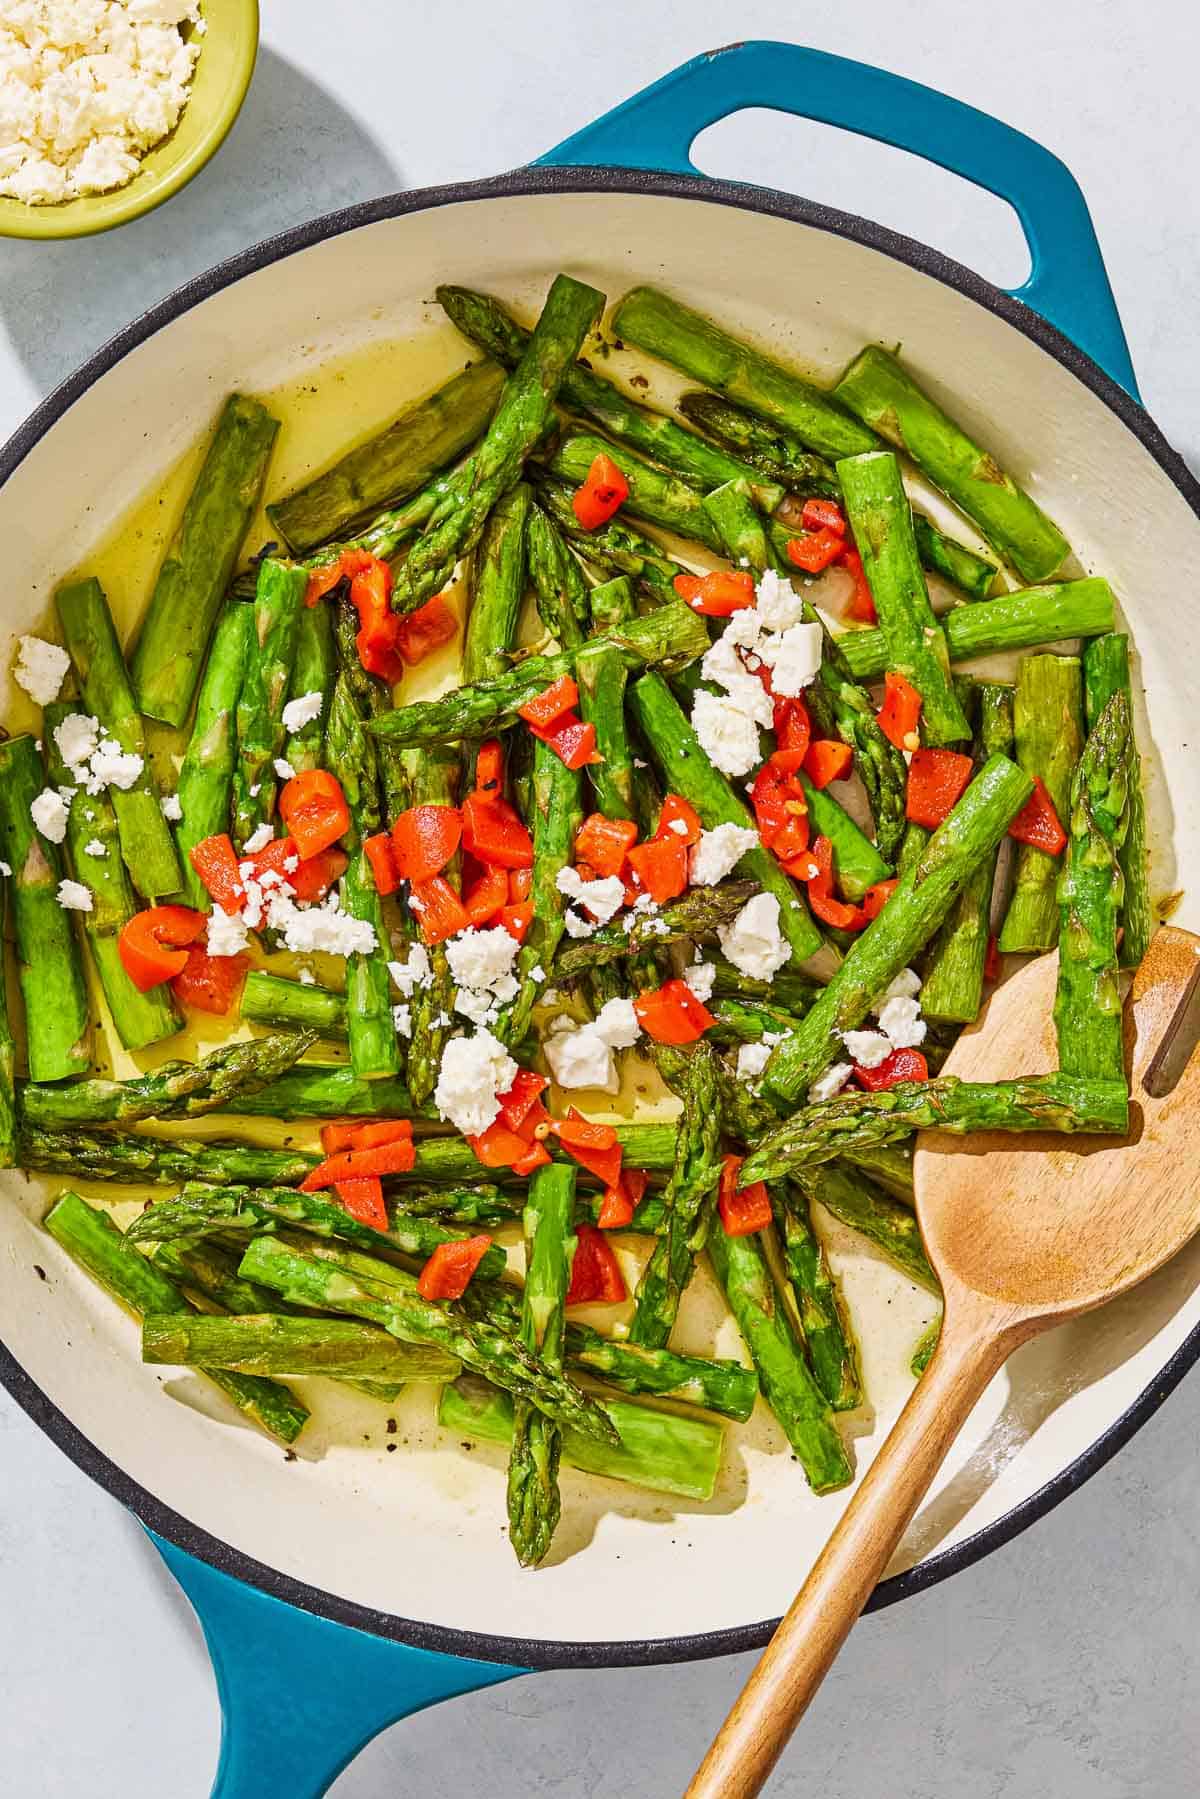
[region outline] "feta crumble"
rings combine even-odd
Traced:
[[[410,949],[406,962],[389,961],[388,966],[389,973],[398,991],[406,998],[410,998],[416,987],[427,987],[433,980],[432,966],[426,947],[420,943],[414,943]]]
[[[684,971],[683,980],[701,1004],[706,1004],[713,994],[716,976],[716,968],[714,963],[698,960]]]
[[[692,725],[701,747],[714,767],[723,773],[734,777],[747,774],[761,762],[758,725],[753,717],[731,705],[729,695],[715,695],[702,688],[695,695],[692,712]]]
[[[778,900],[771,894],[760,892],[750,899],[729,925],[718,926],[718,937],[725,955],[741,972],[753,978],[769,981],[790,958],[790,949],[779,928],[780,912]]]
[[[439,1114],[465,1135],[476,1135],[487,1129],[499,1115],[499,1095],[507,1092],[517,1075],[518,1067],[503,1045],[486,1029],[480,1029],[471,1037],[455,1036],[445,1045],[434,1097]]]
[[[772,672],[772,690],[782,696],[796,696],[812,681],[821,665],[822,627],[802,622],[803,603],[783,578],[771,570],[757,584],[755,606],[733,613],[722,634],[702,659],[701,676],[722,690],[717,695],[701,687],[693,700],[692,723],[701,744],[713,765],[732,778],[746,775],[761,762],[757,728],[771,729],[774,711],[772,700],[754,670],[764,663]]]
[[[57,895],[58,904],[65,909],[86,912],[92,912],[94,903],[92,892],[87,886],[69,879],[64,879],[58,884]]]
[[[892,1051],[893,1046],[888,1036],[880,1031],[862,1030],[841,1032],[842,1041],[854,1064],[869,1069],[880,1066]]]
[[[583,879],[575,868],[568,866],[559,871],[556,881],[557,889],[573,903],[585,909],[591,916],[594,929],[610,922],[624,902],[625,893],[624,884],[619,876],[609,876],[588,881]],[[569,912],[566,926],[571,929]]]
[[[171,822],[180,822],[183,817],[182,805],[177,793],[163,796],[160,800],[160,808],[164,818]]]
[[[758,831],[729,823],[722,823],[713,829],[702,831],[699,841],[692,850],[690,862],[690,880],[693,885],[715,886],[732,871],[742,856],[759,844]]]
[[[570,1019],[558,1019],[544,1043],[544,1052],[555,1083],[566,1089],[592,1088],[616,1095],[620,1085],[614,1050],[633,1047],[642,1029],[632,1000],[617,998],[606,1003],[593,1021],[577,1027]]]
[[[283,757],[274,759],[273,765],[276,776],[285,782],[294,778],[296,772],[293,766]]]
[[[104,842],[97,838],[91,838],[83,847],[83,852],[90,857],[97,858],[105,857],[108,853]]]
[[[209,955],[218,958],[231,957],[242,953],[248,947],[249,929],[242,915],[227,912],[219,906],[214,906],[209,916],[206,934],[206,948]]]
[[[274,840],[274,829],[271,823],[263,823],[255,830],[242,846],[244,855],[252,856]],[[163,808],[165,813],[167,803],[164,799]],[[249,872],[253,874],[252,868]]]
[[[69,654],[62,647],[31,635],[23,635],[18,638],[19,654],[13,673],[17,682],[37,705],[46,706],[57,699],[70,664]],[[5,117],[3,41],[0,39],[0,118]]]
[[[810,1103],[820,1103],[836,1097],[845,1087],[853,1072],[852,1066],[847,1063],[837,1063],[828,1068],[809,1088],[808,1099]]]
[[[927,1023],[920,1014],[919,1001],[913,997],[897,996],[885,1001],[878,1013],[880,1030],[884,1033],[894,1049],[915,1048],[924,1042],[927,1032]]]
[[[764,1072],[772,1052],[772,1046],[764,1041],[754,1043],[744,1043],[739,1047],[736,1065],[736,1077],[743,1082],[752,1081]]]
[[[65,838],[72,790],[46,787],[31,803],[30,812],[33,823],[41,835],[51,842],[61,844]]]
[[[502,977],[511,974],[512,964],[519,947],[514,937],[503,926],[483,929],[467,929],[450,938],[446,945],[446,956],[456,986],[483,990],[491,989]]]
[[[125,791],[132,789],[141,777],[145,766],[143,758],[134,752],[124,752],[115,740],[106,734],[98,719],[88,714],[69,713],[53,732],[56,745],[73,781],[91,795],[96,795],[110,787]]]
[[[319,690],[310,690],[304,694],[288,701],[283,708],[281,718],[284,729],[289,734],[295,734],[320,716],[323,706],[323,696]]]

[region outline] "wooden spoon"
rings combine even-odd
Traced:
[[[914,1165],[917,1214],[928,1254],[945,1290],[945,1313],[940,1343],[929,1365],[687,1789],[686,1799],[746,1799],[758,1793],[867,1601],[972,1408],[1009,1355],[1025,1341],[1126,1291],[1174,1257],[1200,1227],[1200,1045],[1169,1092],[1162,1093],[1172,1042],[1200,976],[1200,937],[1167,926],[1159,930],[1135,978],[1125,1015],[1127,1065],[1132,1069],[1129,1137],[922,1133]],[[996,992],[978,1023],[959,1038],[945,1071],[967,1079],[995,1080],[1050,1071],[1058,1064],[1051,1016],[1058,958],[1052,954],[1028,965]]]

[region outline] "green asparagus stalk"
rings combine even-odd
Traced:
[[[318,604],[301,608],[294,645],[289,701],[315,693],[321,696],[321,709],[310,721],[287,735],[282,758],[296,774],[322,767],[325,728],[337,667],[334,646],[332,613],[330,606]]]
[[[1018,668],[1014,701],[1014,721],[1017,761],[1028,774],[1042,782],[1059,818],[1067,816],[1072,776],[1084,742],[1082,669],[1078,658],[1046,655],[1024,658]],[[1058,909],[1056,891],[1060,867],[1059,858],[1024,842],[1017,847],[1013,888],[999,937],[999,949],[1004,952],[1044,951],[1054,946],[1058,935]]]
[[[293,1303],[357,1316],[379,1325],[403,1341],[435,1346],[458,1358],[465,1367],[535,1405],[556,1422],[600,1442],[615,1443],[618,1435],[605,1410],[564,1376],[554,1374],[505,1333],[477,1319],[467,1319],[452,1310],[395,1289],[384,1301],[341,1269],[295,1252],[274,1237],[262,1236],[250,1242],[240,1266],[241,1275],[281,1293]]]
[[[237,758],[234,770],[234,839],[240,845],[274,815],[277,779],[273,761],[282,755],[286,732],[281,718],[290,687],[296,636],[307,583],[304,571],[268,557],[259,563],[252,636],[236,710]]]
[[[475,552],[471,585],[471,603],[464,636],[461,677],[464,686],[505,674],[508,666],[507,653],[515,648],[521,603],[526,585],[526,545],[531,506],[531,490],[527,483],[517,482],[492,508]]]
[[[575,675],[579,688],[581,716],[596,729],[596,751],[603,760],[589,768],[588,775],[597,809],[608,818],[627,819],[634,817],[633,756],[625,720],[624,699],[628,672],[621,659],[610,650],[586,645],[576,657]],[[589,596],[593,628],[602,635],[625,625],[635,614],[634,593],[628,577],[619,576],[594,588]]]
[[[233,1143],[206,1143],[129,1133],[60,1131],[24,1126],[19,1141],[21,1166],[34,1171],[54,1173],[81,1180],[132,1184],[172,1184],[196,1180],[212,1185],[239,1184],[285,1186],[301,1181],[317,1163],[318,1157],[298,1150],[280,1150]]]
[[[92,1041],[80,947],[68,912],[58,904],[57,891],[63,873],[60,849],[34,829],[30,808],[43,788],[42,762],[32,737],[20,736],[0,743],[0,856],[10,869],[12,905],[20,987],[24,1003],[28,1067],[33,1080],[52,1082],[85,1072],[90,1065]]]
[[[690,724],[666,682],[658,673],[645,674],[632,687],[630,697],[634,715],[670,790],[689,800],[707,830],[728,822],[749,829],[755,828],[752,816],[727,779],[709,763]],[[822,941],[798,889],[769,852],[757,846],[744,854],[739,865],[743,873],[778,900],[780,911],[779,925],[797,963],[816,953]]]
[[[1128,637],[1111,632],[1085,645],[1083,660],[1087,725],[1092,730],[1115,691],[1124,694],[1129,711],[1127,828],[1118,855],[1125,883],[1120,918],[1122,933],[1118,956],[1122,968],[1137,968],[1148,948],[1154,925],[1148,882],[1145,803],[1141,763],[1135,738]]]
[[[9,879],[0,875],[0,1167],[11,1167],[17,1161],[15,1067],[15,1043],[10,1022],[3,955],[9,905]]]
[[[108,790],[116,816],[122,856],[138,890],[153,901],[178,893],[182,876],[168,824],[162,812],[158,788],[146,756],[145,738],[121,648],[102,586],[94,577],[58,588],[55,595],[56,608],[83,698],[83,711],[93,716],[124,753],[139,757],[142,770],[129,788],[114,785]]]
[[[640,286],[623,297],[612,318],[612,329],[620,339],[676,367],[705,386],[790,430],[812,449],[829,458],[859,454],[876,446],[876,434],[844,411],[835,400],[761,352],[727,334],[720,327],[660,291]]]
[[[687,572],[683,566],[671,558],[658,542],[645,536],[625,521],[620,515],[592,531],[584,531],[574,513],[572,501],[573,490],[566,485],[547,482],[539,485],[537,492],[538,502],[558,526],[561,532],[591,564],[611,576],[624,575],[635,581],[646,596],[657,603],[670,603],[676,597],[673,583],[676,577]]]
[[[921,1006],[930,1021],[973,1022],[981,1006],[990,923],[991,903],[999,852],[984,857],[967,881],[931,944],[925,964]],[[1013,689],[999,683],[979,683],[978,694],[980,720],[975,743],[975,762],[978,769],[993,755],[1010,755],[1013,743]]]
[[[533,971],[550,970],[565,928],[565,905],[556,877],[571,862],[574,840],[583,817],[581,771],[568,769],[554,749],[540,739],[535,745],[531,827],[534,855],[530,896],[534,916],[516,958],[515,972],[520,992],[503,1013],[495,1032],[505,1043],[518,1044],[527,1031],[542,988]]]
[[[744,1422],[750,1415],[759,1388],[755,1370],[732,1360],[709,1360],[676,1352],[664,1347],[654,1348],[627,1341],[615,1341],[586,1326],[569,1322],[565,1333],[566,1364],[631,1394],[651,1394],[698,1406]]]
[[[911,457],[916,466],[977,524],[984,537],[1028,582],[1043,581],[1054,573],[1069,553],[1068,542],[1031,497],[921,389],[896,358],[874,344],[861,351],[834,388],[835,397],[874,430]]]
[[[566,546],[555,524],[540,507],[535,506],[530,514],[527,537],[528,563],[540,618],[547,632],[564,650],[576,651],[583,642],[588,615],[588,593],[579,565]]]
[[[847,1484],[854,1473],[829,1405],[816,1383],[771,1275],[759,1235],[731,1237],[718,1224],[709,1232],[707,1247],[710,1260],[757,1371],[760,1387],[815,1493],[829,1492]]]
[[[857,1346],[847,1310],[820,1240],[812,1224],[807,1195],[777,1182],[771,1189],[772,1208],[782,1245],[784,1260],[800,1320],[802,1335],[818,1387],[834,1412],[855,1409],[863,1398]]]
[[[575,1196],[575,1171],[569,1167],[553,1166],[538,1169],[531,1178],[524,1220],[527,1266],[519,1329],[524,1348],[554,1373],[562,1374],[566,1298],[576,1243],[572,1227]],[[507,1479],[507,1504],[510,1540],[521,1566],[535,1566],[545,1558],[561,1514],[558,1474],[562,1443],[560,1427],[526,1401],[518,1398],[513,1406],[513,1427]]]
[[[1114,596],[1108,582],[1095,577],[1023,589],[997,598],[985,606],[962,606],[950,609],[941,619],[951,663],[1003,652],[1021,650],[1073,638],[1112,631],[1115,614]],[[881,630],[843,631],[836,640],[855,678],[864,682],[881,679],[888,665],[888,650]]]
[[[911,1141],[902,1140],[886,1144],[860,1144],[845,1155],[844,1160],[852,1167],[858,1168],[887,1193],[912,1209],[914,1202],[912,1164],[913,1148]]]
[[[243,1020],[274,1029],[309,1029],[324,1039],[345,1042],[348,1032],[345,995],[314,985],[309,985],[259,969],[252,969],[242,989],[241,1016]]]
[[[819,984],[787,967],[777,971],[771,980],[756,979],[737,968],[720,953],[706,949],[705,958],[714,968],[714,993],[717,997],[748,1002],[763,1002],[778,1006],[790,1014],[799,1015],[805,1012],[819,990]],[[725,891],[724,886],[716,891]]]
[[[576,658],[570,652],[526,657],[505,675],[464,686],[439,699],[398,707],[389,715],[372,720],[369,729],[380,741],[419,746],[485,736],[516,721],[520,708],[561,677],[573,673]],[[614,652],[631,672],[646,666],[680,668],[704,654],[710,641],[702,619],[680,601],[592,640],[593,645]]]
[[[456,562],[473,548],[496,501],[518,480],[522,467],[549,426],[561,383],[604,304],[601,293],[561,274],[555,278],[540,317],[520,361],[506,381],[494,417],[474,457],[471,482],[463,498],[440,523],[434,523],[416,543],[400,571],[392,596],[393,608],[402,613],[416,608],[445,585]]]
[[[716,1023],[706,1034],[708,1041],[720,1045],[761,1042],[764,1037],[788,1033],[796,1028],[798,1017],[777,1007],[735,999],[714,999],[707,1003]]]
[[[194,1062],[166,1062],[149,1072],[125,1082],[98,1078],[80,1081],[68,1087],[26,1082],[19,1092],[23,1129],[61,1129],[97,1123],[128,1122],[151,1118],[187,1118],[222,1109],[234,1101],[239,1107],[253,1102],[254,1096],[270,1092],[271,1084],[296,1063],[316,1039],[313,1033],[301,1032],[227,1044]]]
[[[178,528],[166,552],[132,658],[131,672],[138,709],[145,715],[179,728],[187,718],[215,621],[219,614],[242,541],[258,504],[279,423],[255,399],[233,393],[226,402]]]
[[[1055,1015],[1060,1067],[1067,1074],[1124,1082],[1123,1023],[1118,969],[1117,924],[1124,889],[1119,857],[1128,817],[1130,723],[1127,697],[1119,690],[1112,695],[1089,734],[1071,785],[1067,848],[1059,886],[1061,922]]]
[[[410,776],[400,747],[372,743],[366,739],[362,721],[391,713],[393,695],[387,683],[363,668],[357,645],[359,623],[356,609],[344,590],[336,605],[333,622],[335,657],[344,686],[339,695],[336,680],[337,718],[331,705],[324,749],[326,763],[338,773],[350,801],[361,809],[363,826],[375,830],[378,802],[384,802],[379,823],[390,822],[412,803]]]
[[[848,515],[887,646],[889,669],[904,676],[922,696],[922,735],[929,744],[942,745],[970,737],[969,723],[955,694],[949,673],[949,654],[944,631],[932,612],[915,542],[909,506],[894,453],[877,450],[865,455],[845,459],[837,464]]]
[[[295,1067],[256,1090],[241,1090],[219,1108],[236,1116],[282,1119],[361,1117],[373,1119],[402,1118],[426,1115],[416,1108],[405,1085],[393,1078],[359,1079],[350,1067],[314,1064]],[[95,1122],[91,1113],[79,1122]],[[275,1039],[257,1039],[256,1045]]]
[[[1004,757],[994,756],[981,770],[916,862],[901,878],[882,913],[854,941],[844,960],[791,1037],[774,1051],[764,1076],[765,1090],[781,1108],[799,1100],[841,1049],[841,1033],[858,1027],[871,1005],[937,930],[975,868],[991,853],[1033,788],[1027,776]]]
[[[867,1238],[897,1268],[918,1285],[940,1296],[940,1284],[926,1254],[913,1210],[896,1201],[861,1172],[837,1160],[801,1167],[796,1181],[808,1200],[823,1205],[838,1221]]]
[[[860,900],[872,886],[889,878],[893,871],[877,844],[870,839],[850,815],[827,790],[815,788],[807,775],[800,771],[800,778],[807,800],[811,837],[825,836],[832,842],[839,889],[848,900]]]
[[[468,366],[424,399],[407,407],[382,431],[351,450],[324,472],[268,507],[268,517],[293,551],[301,554],[340,537],[387,504],[412,494],[481,437],[500,399],[504,384],[503,371],[490,359]]]
[[[712,936],[721,925],[727,924],[759,889],[755,881],[727,880],[714,887],[694,887],[655,914],[634,914],[628,931],[618,922],[597,929],[592,936],[565,945],[557,951],[554,966],[555,980],[565,982],[603,965],[682,941]]]
[[[571,410],[596,420],[608,436],[668,468],[702,492],[731,479],[748,478],[756,485],[758,501],[770,510],[783,498],[781,486],[763,480],[758,469],[739,461],[679,427],[671,418],[635,404],[611,383],[577,362],[567,373],[560,392],[563,403]],[[441,286],[436,297],[463,334],[510,368],[519,360],[530,335],[490,296],[460,287]]]
[[[902,1141],[912,1130],[935,1129],[960,1134],[975,1131],[1048,1131],[1123,1134],[1128,1126],[1128,1097],[1124,1081],[1094,1080],[1058,1073],[1000,1083],[968,1083],[946,1075],[924,1083],[905,1084],[879,1093],[852,1093],[798,1109],[786,1123],[756,1142],[740,1173],[744,1184],[791,1175],[808,1166],[870,1146]]]
[[[208,912],[213,901],[191,865],[190,854],[198,843],[231,829],[233,777],[236,758],[236,709],[254,638],[254,611],[251,605],[231,601],[219,613],[198,695],[193,728],[180,771],[177,794],[181,815],[175,831],[182,871],[182,898],[188,906]]]
[[[190,1309],[184,1296],[166,1274],[134,1248],[107,1214],[88,1206],[78,1195],[67,1191],[58,1198],[44,1219],[45,1228],[61,1247],[103,1287],[138,1317],[187,1314]],[[255,1375],[205,1369],[201,1370],[243,1413],[286,1444],[295,1441],[309,1415],[307,1409],[282,1384]]]
[[[910,1363],[911,1373],[918,1379],[928,1366],[937,1347],[941,1332],[942,1314],[939,1312],[920,1338],[913,1351]]]
[[[171,1365],[185,1364],[255,1375],[363,1377],[401,1384],[412,1381],[444,1382],[455,1378],[462,1366],[456,1359],[428,1346],[404,1345],[378,1328],[346,1321],[285,1317],[272,1314],[222,1316],[149,1314],[143,1321],[142,1362]]]
[[[606,1400],[606,1408],[620,1434],[620,1444],[603,1443],[569,1429],[563,1431],[562,1461],[578,1470],[696,1501],[707,1502],[713,1495],[720,1464],[723,1432],[718,1423],[616,1399]],[[456,1439],[468,1437],[507,1446],[512,1436],[514,1404],[509,1395],[477,1377],[466,1375],[441,1390],[437,1422]]]
[[[115,1029],[125,1049],[142,1049],[180,1030],[183,1021],[168,985],[141,992],[130,979],[120,958],[118,933],[139,908],[119,850],[117,818],[106,792],[93,796],[81,792],[76,794],[68,816],[63,849],[69,876],[87,887],[92,897],[91,909],[79,914]],[[43,720],[47,770],[51,784],[60,788],[69,783],[69,773],[54,736],[59,725],[74,709],[73,703],[59,701],[45,707]]]
[[[638,1284],[629,1335],[632,1342],[656,1348],[666,1347],[677,1316],[680,1301],[693,1271],[695,1254],[703,1247],[708,1231],[708,1218],[721,1174],[721,1114],[714,1053],[706,1043],[700,1043],[689,1057],[683,1117],[679,1123],[675,1162],[664,1198],[667,1232],[659,1238]]]
[[[555,479],[576,487],[585,481],[596,456],[606,456],[620,469],[630,489],[622,504],[622,513],[701,544],[718,554],[722,544],[702,505],[700,495],[684,481],[634,456],[631,452],[591,433],[577,432],[565,434],[544,466]]]

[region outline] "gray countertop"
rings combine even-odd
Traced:
[[[1200,1381],[1193,1377],[1083,1491],[986,1562],[861,1624],[782,1763],[771,1793],[839,1799],[1183,1799],[1200,1789],[1200,1636],[1195,1625],[1200,1564],[1194,1465],[1200,1432]],[[262,55],[245,109],[226,147],[195,183],[160,212],[118,233],[74,244],[0,247],[0,438],[102,339],[187,277],[256,239],[355,198],[486,174],[520,164],[690,55],[738,36],[799,37],[806,26],[789,0],[745,0],[735,13],[712,0],[598,7],[540,0],[501,10],[468,0],[440,8],[266,0]],[[1147,406],[1194,466],[1200,456],[1200,234],[1194,197],[1200,126],[1195,97],[1200,15],[1174,0],[1133,11],[1116,0],[1012,0],[999,12],[933,0],[916,7],[865,0],[807,33],[819,46],[885,65],[991,110],[1054,148],[1077,174],[1092,206]],[[0,1394],[0,1677],[6,1791],[27,1798],[201,1799],[209,1790],[220,1725],[199,1628],[136,1524]],[[402,1722],[370,1746],[335,1785],[337,1799],[408,1795],[660,1799],[679,1790],[746,1673],[747,1657],[667,1668],[533,1676]],[[1004,204],[899,154],[776,115],[748,115],[713,129],[695,153],[706,170],[799,191],[912,233],[1009,285],[1021,280],[1025,252]]]

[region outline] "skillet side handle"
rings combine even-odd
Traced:
[[[149,1536],[197,1613],[213,1662],[222,1716],[221,1752],[211,1799],[320,1799],[360,1749],[389,1724],[443,1700],[515,1677],[527,1670],[507,1665],[478,1662],[417,1649],[353,1629],[299,1610],[207,1565],[149,1532]]]
[[[803,46],[762,40],[738,43],[697,56],[542,155],[534,166],[608,165],[700,176],[689,155],[694,138],[709,125],[745,108],[771,108],[854,132],[919,155],[1007,200],[1018,214],[1031,256],[1032,276],[1014,295],[1063,333],[1136,399],[1139,395],[1126,341],[1085,198],[1065,163],[1035,140],[972,106],[885,70]]]

